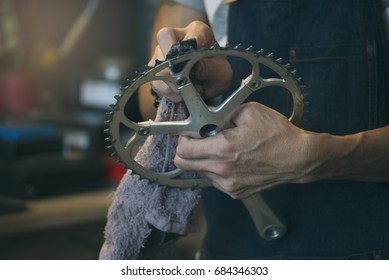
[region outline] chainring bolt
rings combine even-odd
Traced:
[[[187,78],[184,76],[179,76],[176,81],[177,86],[184,86],[187,82]]]
[[[250,87],[255,88],[259,88],[259,87],[261,83],[258,81],[251,81],[250,83]]]
[[[138,131],[138,134],[142,136],[146,136],[149,135],[150,131],[148,128],[141,127]]]

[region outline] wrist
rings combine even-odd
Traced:
[[[337,136],[326,133],[310,133],[309,137],[308,137],[305,161],[306,170],[304,178],[304,182],[311,182],[328,179],[346,179],[352,177],[355,170],[353,167],[358,160],[362,145],[362,134],[358,134],[343,136]]]

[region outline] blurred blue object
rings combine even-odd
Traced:
[[[51,125],[36,125],[32,125],[20,126],[16,127],[8,126],[0,126],[0,139],[11,141],[26,140],[39,138],[44,137],[49,137],[54,136],[56,132],[55,128]]]

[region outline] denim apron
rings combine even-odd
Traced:
[[[389,47],[385,39],[381,16],[383,11],[376,0],[239,0],[230,6],[229,23],[229,42],[233,45],[240,43],[270,52],[289,61],[303,79],[307,91],[305,121],[302,126],[306,130],[344,135],[389,125],[388,57],[386,53]],[[221,259],[366,259],[389,258],[389,184],[379,183],[367,183],[331,180],[307,184],[283,185],[262,193],[269,205],[286,224],[288,229],[287,234],[279,240],[266,241],[259,237],[249,215],[241,202],[233,199],[213,188],[205,189],[203,196],[208,229],[204,239],[203,257]],[[286,113],[290,105],[274,89],[264,93],[257,101]],[[237,61],[231,61],[235,69],[245,73],[244,64]]]

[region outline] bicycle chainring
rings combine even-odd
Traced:
[[[179,179],[183,171],[178,169],[168,172],[154,172],[141,165],[134,159],[137,150],[147,137],[157,134],[163,134],[184,135],[195,138],[208,137],[218,132],[221,124],[226,115],[234,110],[253,94],[260,94],[261,90],[268,87],[281,87],[290,94],[292,106],[291,114],[287,116],[292,123],[297,124],[301,122],[304,109],[303,95],[300,83],[301,78],[297,77],[295,71],[291,71],[289,64],[283,65],[281,59],[274,59],[273,54],[266,55],[263,50],[255,51],[251,48],[233,47],[227,46],[223,47],[216,45],[209,48],[204,47],[192,50],[161,62],[152,68],[148,68],[129,83],[123,90],[122,94],[115,96],[117,102],[111,106],[112,110],[108,113],[109,117],[107,121],[108,128],[104,131],[110,135],[106,140],[110,142],[109,148],[113,150],[113,155],[118,156],[120,162],[124,163],[126,167],[142,177],[166,186],[187,188],[198,187],[206,187],[211,185],[208,179]],[[183,121],[173,121],[159,122],[151,121],[137,122],[130,119],[125,113],[125,109],[132,96],[137,94],[139,87],[155,80],[162,80],[176,85],[188,109],[189,117]],[[201,59],[218,55],[244,60],[251,68],[251,73],[243,77],[240,85],[236,89],[217,105],[210,106],[203,100],[201,95],[196,89],[195,82],[192,78],[192,70]],[[261,68],[270,70],[272,76],[261,76]],[[165,71],[179,64],[181,66],[179,72]],[[171,74],[163,74],[167,72]]]

